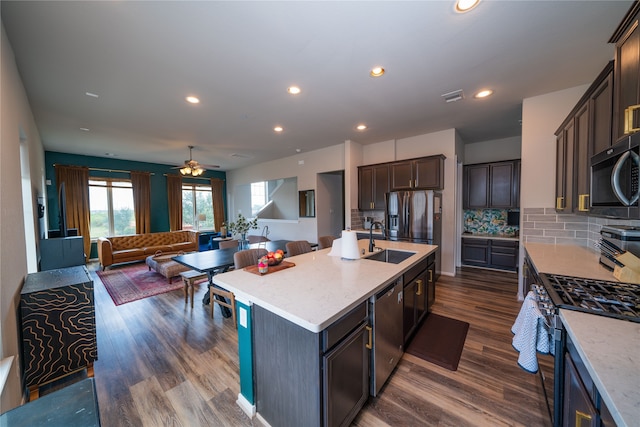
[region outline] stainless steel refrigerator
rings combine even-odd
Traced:
[[[431,190],[416,190],[414,191],[400,191],[386,193],[385,224],[385,232],[387,240],[398,240],[437,245],[439,247],[436,253],[436,279],[440,274],[441,258],[440,254],[442,219],[442,194]]]

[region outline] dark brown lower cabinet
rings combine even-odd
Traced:
[[[517,270],[519,258],[519,242],[511,240],[468,238],[462,238],[462,251],[461,260],[463,265],[475,266],[513,271]]]
[[[490,263],[489,252],[489,247],[490,241],[487,239],[468,239],[462,238],[462,263],[464,264],[488,267]]]
[[[568,427],[613,427],[617,425],[596,386],[571,339],[568,336],[564,360],[563,413],[562,425]]]
[[[564,404],[563,425],[574,427],[597,427],[598,415],[595,408],[592,403],[588,393],[568,352],[565,356],[565,374],[564,397]]]

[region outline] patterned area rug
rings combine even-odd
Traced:
[[[183,288],[182,280],[174,279],[172,284],[169,284],[167,279],[160,274],[153,271],[149,271],[147,265],[143,263],[102,271],[100,270],[96,272],[110,295],[116,306],[148,297],[172,291]]]
[[[450,370],[456,371],[459,363],[467,333],[469,328],[469,323],[430,313],[425,320],[423,324],[417,332],[406,351],[408,353],[435,364]]]

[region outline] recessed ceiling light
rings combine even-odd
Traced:
[[[296,95],[300,93],[301,93],[301,89],[297,86],[291,86],[287,88],[287,91],[289,94]]]
[[[100,95],[90,92],[85,92],[85,96],[86,95],[90,97],[98,98],[99,96]]]
[[[385,71],[383,67],[379,66],[376,66],[370,70],[370,76],[373,77],[379,77],[383,75],[384,75]]]
[[[194,96],[188,96],[185,98],[187,102],[194,104],[196,104],[200,103],[200,99]]]
[[[464,13],[469,11],[476,7],[479,4],[480,0],[457,0],[455,6],[455,11],[459,13]]]
[[[300,153],[302,150],[299,148],[297,148],[296,151],[298,153]]]
[[[367,128],[368,127],[364,124],[360,124],[356,126],[356,129],[362,131],[362,130],[366,130]]]
[[[84,127],[82,127],[78,129],[82,130],[80,131],[89,132],[90,130],[91,129]]]
[[[485,98],[493,94],[493,90],[487,89],[480,91],[473,96],[476,98]]]
[[[283,127],[281,126],[275,126],[274,129],[275,132],[281,132],[283,131]]]

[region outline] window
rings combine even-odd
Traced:
[[[267,183],[263,181],[259,182],[251,183],[251,200],[252,216],[256,216],[259,212],[267,203],[267,193],[266,189]]]
[[[182,191],[182,212],[183,220],[182,228],[186,230],[190,229],[199,230],[207,229],[212,231],[214,227],[213,209],[211,185],[183,184]]]
[[[135,234],[136,230],[132,185],[130,181],[123,180],[91,178],[89,182],[90,228],[90,235],[92,239],[96,239],[102,236],[113,236]]]

